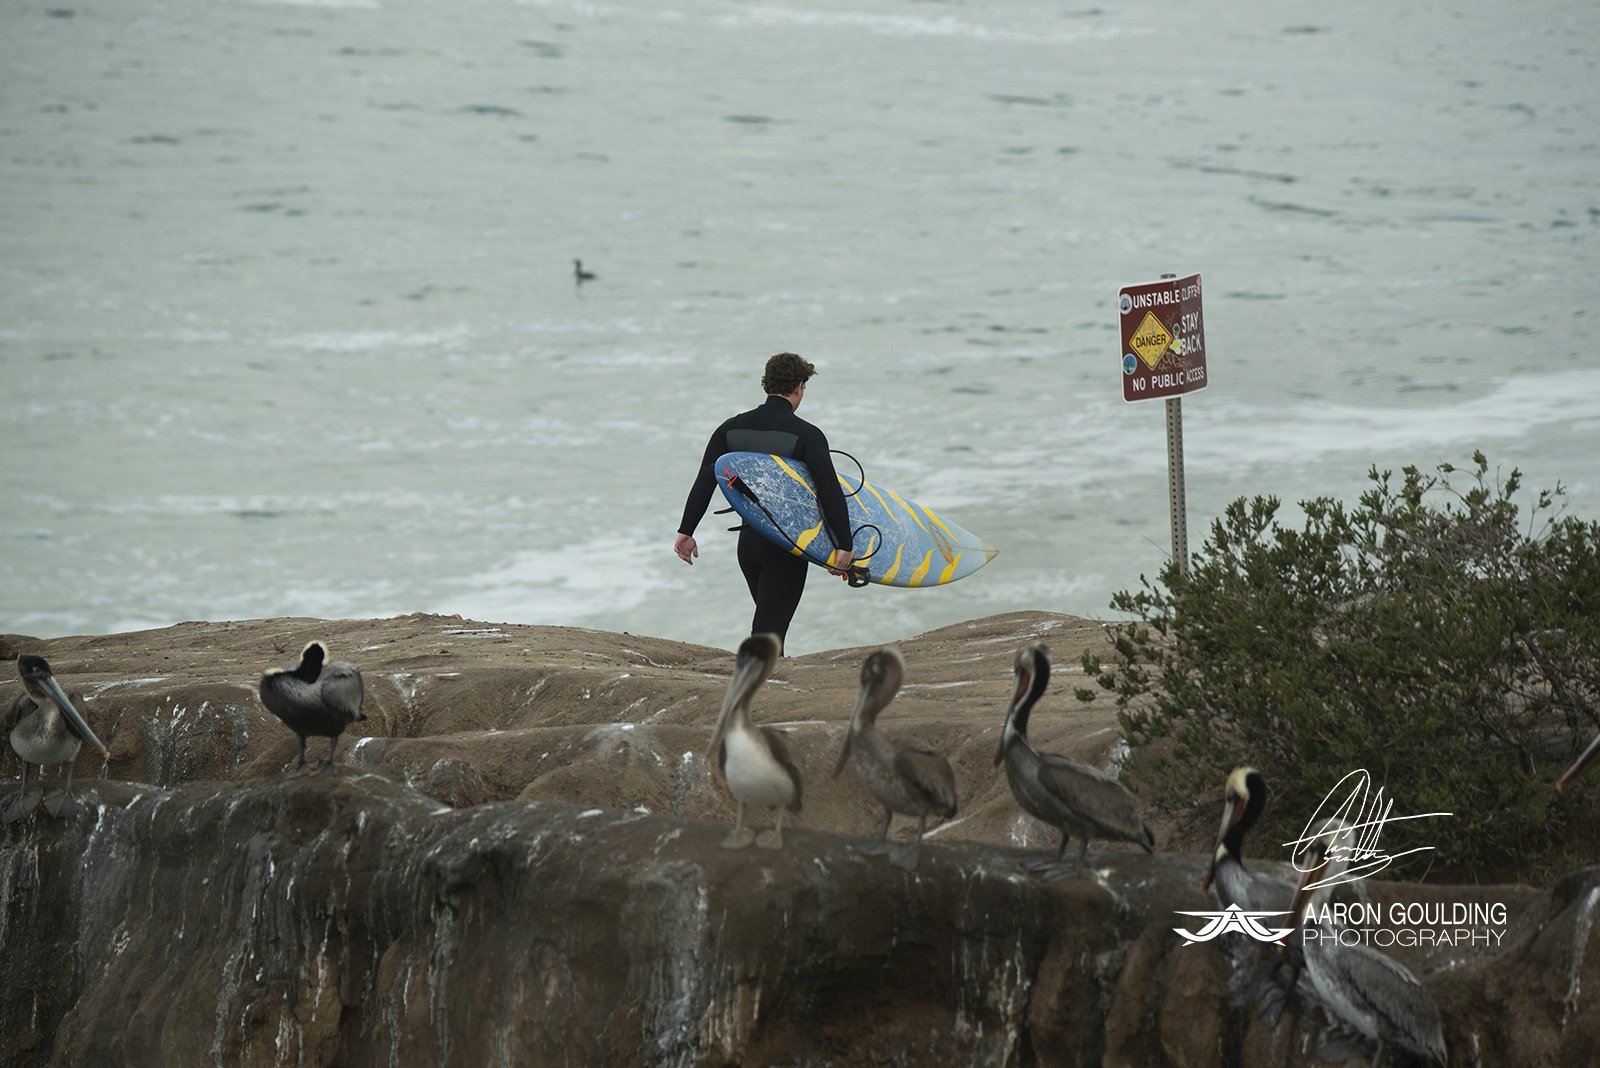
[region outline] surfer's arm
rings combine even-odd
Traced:
[[[807,437],[805,454],[802,458],[812,474],[817,494],[818,504],[833,542],[838,549],[848,552],[854,549],[847,503],[831,459],[826,438],[820,430],[813,427],[814,433]]]
[[[716,490],[715,460],[726,451],[726,423],[718,427],[709,440],[702,462],[687,497],[683,514],[678,531],[680,535],[692,537],[699,522],[703,517]]]

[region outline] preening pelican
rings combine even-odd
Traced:
[[[863,663],[857,699],[832,777],[837,778],[848,761],[867,792],[885,808],[877,839],[859,850],[874,854],[888,851],[887,834],[894,812],[919,818],[917,841],[892,855],[892,862],[909,871],[916,867],[928,816],[952,817],[957,811],[955,779],[949,761],[930,748],[912,742],[897,747],[876,730],[876,718],[897,694],[904,677],[904,661],[898,651],[888,647],[871,653]]]
[[[720,845],[726,848],[742,848],[754,841],[759,848],[781,848],[783,811],[800,812],[802,803],[802,776],[797,752],[784,733],[772,727],[752,725],[748,709],[755,693],[771,674],[780,651],[779,638],[769,632],[750,636],[738,648],[734,669],[709,747],[708,759],[715,754],[717,764],[738,806],[735,827]],[[745,804],[776,809],[775,827],[758,835],[743,826]]]
[[[1354,845],[1356,832],[1336,820],[1327,823],[1296,864],[1304,871],[1294,902],[1295,941],[1304,954],[1306,972],[1321,999],[1335,1016],[1378,1045],[1372,1068],[1379,1068],[1386,1048],[1394,1046],[1442,1067],[1448,1062],[1439,1009],[1428,991],[1409,970],[1389,956],[1358,942],[1349,945],[1340,939],[1338,930],[1305,919],[1321,905],[1348,865],[1344,853]]]
[[[47,813],[56,817],[70,816],[77,807],[71,792],[73,764],[84,741],[103,757],[108,755],[106,748],[91,730],[76,705],[82,700],[81,695],[65,693],[54,677],[46,659],[27,653],[17,659],[17,670],[25,691],[13,701],[3,726],[13,748],[22,761],[21,791],[4,816],[7,823],[17,822],[39,804],[43,789],[44,765],[63,765],[61,788],[43,799]],[[28,765],[39,765],[40,791],[30,793],[28,789]]]
[[[1054,858],[1029,861],[1023,865],[1032,870],[1048,869],[1050,879],[1062,878],[1082,868],[1091,837],[1134,842],[1151,853],[1155,838],[1142,820],[1137,799],[1121,785],[1099,770],[1062,755],[1036,753],[1025,736],[1031,710],[1048,685],[1050,666],[1048,646],[1038,642],[1025,645],[1017,654],[1014,667],[1015,690],[1008,709],[994,764],[1004,763],[1011,792],[1024,810],[1061,831],[1062,839]],[[1077,835],[1082,841],[1075,868],[1065,870],[1061,864],[1070,837]]]
[[[307,738],[311,736],[330,737],[330,749],[321,770],[330,771],[334,768],[333,758],[341,734],[351,723],[366,719],[362,712],[363,686],[361,674],[354,664],[346,661],[328,661],[328,649],[324,643],[315,640],[305,646],[297,663],[267,671],[261,678],[259,693],[263,705],[298,735],[299,756],[292,770],[305,767]]]

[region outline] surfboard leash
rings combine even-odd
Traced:
[[[797,553],[810,562],[822,567],[832,569],[827,561],[818,558],[799,545],[764,504],[755,492],[741,476],[725,467],[724,471],[728,477],[727,485],[740,493],[764,514],[773,528],[783,535]],[[846,570],[846,579],[851,588],[862,588],[870,583],[869,572],[863,563],[876,553],[876,549],[861,557]],[[858,532],[869,528],[878,532],[878,545],[882,544],[882,530],[871,524],[864,524],[852,531],[852,544]]]

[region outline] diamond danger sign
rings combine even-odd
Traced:
[[[1201,279],[1199,274],[1121,288],[1119,295],[1120,331],[1122,349],[1123,395],[1126,402],[1175,397],[1207,386],[1201,296]]]

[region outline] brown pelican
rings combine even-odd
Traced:
[[[1043,642],[1025,645],[1017,654],[1014,669],[1015,686],[995,758],[996,766],[1004,761],[1011,792],[1024,810],[1061,831],[1062,837],[1055,857],[1025,861],[1024,868],[1047,871],[1052,882],[1082,868],[1091,836],[1133,842],[1151,853],[1155,839],[1141,818],[1137,799],[1121,785],[1099,770],[1062,755],[1036,753],[1026,737],[1028,716],[1047,686],[1050,672],[1049,649]],[[1083,840],[1075,867],[1066,870],[1061,863],[1069,840],[1074,834]]]
[[[1273,911],[1288,913],[1292,906],[1296,888],[1292,884],[1260,873],[1247,871],[1243,866],[1242,847],[1244,836],[1256,823],[1265,805],[1268,790],[1264,779],[1255,768],[1239,767],[1231,772],[1226,782],[1222,819],[1213,860],[1201,888],[1204,893],[1215,884],[1218,901],[1224,906],[1234,904],[1247,911]]]
[[[1572,781],[1589,768],[1600,762],[1600,735],[1597,736],[1576,760],[1561,776],[1555,785],[1558,791],[1562,790]]]
[[[876,841],[858,849],[871,854],[888,852],[887,832],[895,812],[920,818],[916,841],[890,858],[894,864],[910,871],[916,867],[928,815],[950,818],[957,812],[957,800],[954,775],[947,759],[930,749],[914,743],[897,747],[875,730],[876,718],[898,692],[904,675],[904,659],[892,647],[875,651],[865,659],[861,672],[859,693],[832,777],[837,778],[853,754],[854,771],[869,794],[884,806],[884,816]]]
[[[364,720],[362,676],[354,664],[344,661],[328,662],[328,649],[323,642],[313,641],[305,646],[297,663],[267,671],[261,678],[259,693],[263,705],[299,736],[299,758],[292,768],[298,770],[306,765],[306,743],[309,736],[330,737],[328,759],[321,767],[327,772],[334,768],[333,758],[341,733],[353,722]]]
[[[55,679],[46,660],[38,655],[25,654],[18,658],[17,668],[24,690],[14,701],[5,719],[4,729],[22,762],[21,792],[5,814],[6,823],[16,822],[38,805],[43,791],[44,765],[63,765],[62,787],[44,799],[45,809],[54,817],[70,816],[77,807],[71,792],[73,763],[84,741],[104,757],[108,755],[106,748],[89,727],[75,704],[83,700],[79,694],[67,695]],[[40,791],[30,795],[27,782],[29,764],[40,765]]]
[[[739,647],[731,680],[711,740],[708,758],[713,754],[738,807],[735,827],[720,845],[726,848],[742,848],[753,842],[763,848],[780,848],[784,808],[799,813],[802,802],[802,780],[798,756],[785,734],[775,728],[754,726],[749,719],[749,706],[755,692],[770,675],[779,655],[779,641],[774,634],[762,633],[746,638]],[[775,827],[758,835],[742,825],[745,804],[777,809]]]
[[[1244,836],[1256,823],[1266,803],[1267,787],[1263,776],[1254,767],[1236,767],[1226,780],[1221,824],[1211,866],[1202,882],[1202,892],[1211,891],[1223,907],[1235,906],[1248,912],[1281,914],[1269,922],[1278,923],[1292,911],[1296,890],[1295,884],[1244,868],[1242,850]],[[1287,991],[1294,987],[1303,966],[1295,946],[1285,953],[1272,953],[1267,965],[1259,971],[1249,986],[1250,996],[1258,997],[1261,1015],[1275,1025],[1285,1004]],[[1281,971],[1287,965],[1289,969],[1287,980],[1276,986]],[[1247,946],[1260,948],[1258,943],[1246,942]]]
[[[1425,987],[1410,971],[1392,958],[1358,942],[1346,945],[1336,929],[1303,918],[1323,903],[1348,865],[1344,853],[1351,847],[1339,845],[1341,838],[1353,842],[1357,833],[1338,820],[1329,821],[1296,862],[1304,873],[1293,904],[1299,950],[1303,951],[1306,970],[1319,997],[1335,1017],[1378,1045],[1372,1068],[1379,1068],[1386,1048],[1394,1046],[1442,1067],[1448,1062],[1439,1009]]]

